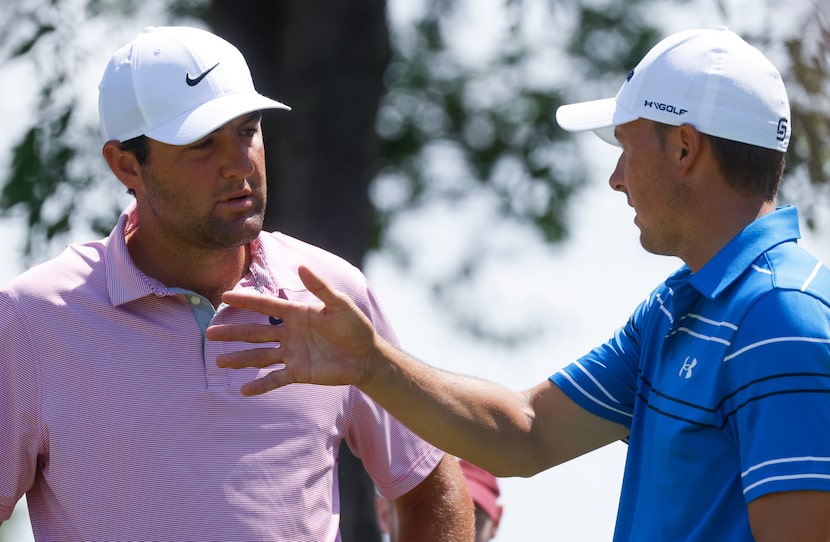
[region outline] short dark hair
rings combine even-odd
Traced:
[[[147,136],[142,134],[134,138],[119,142],[119,148],[123,151],[130,152],[134,154],[139,165],[146,166],[150,160],[150,148]],[[127,193],[135,197],[135,193],[133,189],[128,189]]]
[[[767,201],[774,201],[778,193],[785,166],[786,156],[783,152],[718,137],[703,133],[709,140],[716,161],[722,173],[730,185],[738,191],[747,195],[763,195]],[[668,131],[677,127],[657,122],[653,122],[661,143],[665,143]]]
[[[769,201],[774,201],[778,193],[785,166],[786,153],[779,151],[708,135],[715,158],[725,178],[735,189],[745,194],[759,194],[763,196]]]
[[[149,163],[150,155],[150,150],[147,136],[143,135],[120,142],[118,147],[123,151],[132,152],[136,157],[136,159],[141,166],[145,165]]]

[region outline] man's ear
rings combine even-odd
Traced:
[[[681,175],[688,174],[693,167],[700,159],[704,144],[703,140],[704,136],[693,126],[689,124],[683,124],[675,131],[676,137],[676,143],[679,147],[679,156],[678,154],[679,166]]]
[[[118,141],[112,140],[105,143],[102,150],[103,156],[112,172],[126,188],[134,190],[142,184],[141,166],[138,162],[134,153],[120,149]]]

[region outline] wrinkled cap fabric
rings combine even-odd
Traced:
[[[459,462],[468,484],[469,489],[474,503],[482,508],[489,517],[494,521],[498,521],[501,513],[498,501],[500,495],[500,491],[496,477],[487,471],[461,458]]]
[[[188,27],[147,27],[132,41],[114,52],[99,85],[99,101],[100,131],[104,142],[112,140],[123,141],[142,135],[168,144],[181,145],[192,143],[238,116],[264,109],[291,109],[283,103],[263,96],[255,90],[248,65],[239,50],[227,41],[207,31]]]
[[[787,150],[790,137],[790,111],[788,97],[780,73],[764,55],[733,32],[722,27],[717,29],[699,29],[680,32],[666,38],[653,47],[630,73],[615,97],[561,106],[556,113],[557,122],[563,129],[571,131],[593,130],[604,140],[617,144],[613,136],[613,127],[641,118],[676,126],[689,123],[705,134],[783,152]]]

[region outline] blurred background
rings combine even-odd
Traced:
[[[663,36],[687,28],[726,25],[760,48],[782,71],[791,97],[793,134],[780,202],[799,205],[805,244],[830,263],[830,5],[816,0],[781,2],[750,0],[586,0],[578,3],[552,0],[249,0],[245,2],[222,0],[0,0],[0,78],[5,95],[0,105],[0,242],[6,256],[0,264],[0,284],[58,252],[68,243],[107,235],[129,197],[106,169],[97,132],[97,83],[111,53],[149,25],[184,24],[208,28],[237,45],[247,57],[258,90],[292,106],[291,113],[269,113],[264,118],[269,178],[268,229],[277,229],[336,252],[364,270],[389,314],[405,349],[437,366],[494,379],[518,390],[534,385],[611,334],[649,291],[681,262],[647,254],[640,248],[632,210],[606,185],[619,153],[590,134],[567,134],[556,126],[553,113],[561,103],[611,96],[643,54]],[[529,479],[502,479],[504,515],[497,540],[611,540],[626,447],[620,442]],[[356,459],[343,468],[343,542],[377,541],[371,486]],[[0,526],[0,542],[32,540],[23,498],[12,519]]]

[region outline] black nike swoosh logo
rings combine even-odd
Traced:
[[[209,73],[219,65],[218,61],[216,64],[201,74],[192,79],[188,72],[186,75],[186,82],[188,86],[195,86],[201,82]]]

